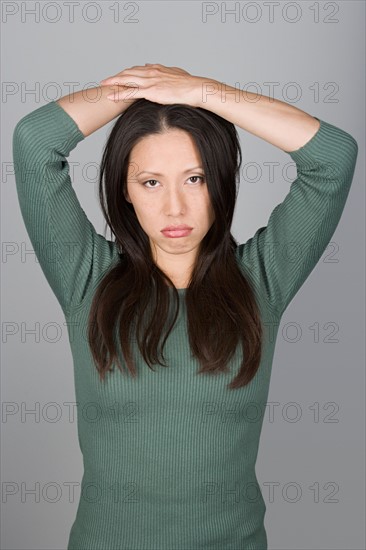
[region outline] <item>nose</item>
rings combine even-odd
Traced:
[[[176,217],[184,213],[186,207],[183,192],[179,187],[172,185],[167,188],[164,199],[164,205],[165,215]]]

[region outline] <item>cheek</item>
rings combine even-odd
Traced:
[[[139,220],[141,225],[145,227],[150,228],[150,230],[154,230],[153,229],[154,224],[156,224],[157,216],[155,209],[150,203],[137,202],[137,205],[135,202],[135,213]]]

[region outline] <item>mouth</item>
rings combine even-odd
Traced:
[[[169,226],[161,230],[162,234],[167,237],[182,237],[186,236],[190,234],[193,228],[190,227],[186,225],[181,225],[179,226]]]

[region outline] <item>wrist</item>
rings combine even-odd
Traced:
[[[222,84],[218,81],[211,78],[199,77],[195,85],[194,100],[194,106],[209,109],[209,104],[212,104],[212,101],[220,100],[221,94],[221,88]]]

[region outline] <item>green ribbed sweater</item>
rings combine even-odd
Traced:
[[[68,549],[133,550],[223,549],[250,550],[268,548],[264,520],[266,508],[256,476],[255,467],[261,429],[267,398],[278,325],[284,311],[313,269],[330,241],[342,214],[353,177],[358,151],[357,142],[349,133],[320,119],[320,129],[304,146],[288,155],[296,162],[297,176],[283,202],[274,208],[265,227],[259,228],[251,239],[236,248],[237,261],[254,288],[265,326],[262,361],[254,379],[244,388],[230,392],[226,387],[239,370],[242,359],[238,350],[231,364],[231,371],[216,377],[196,375],[199,363],[191,356],[186,329],[185,289],[179,289],[180,315],[163,351],[170,368],[155,365],[155,373],[137,356],[138,378],[133,379],[117,370],[101,384],[86,339],[87,316],[94,292],[103,275],[119,258],[116,244],[97,233],[81,206],[72,186],[66,157],[84,137],[74,120],[53,100],[28,114],[16,124],[13,136],[13,154],[17,192],[24,223],[43,272],[65,315],[73,360],[79,441],[84,467],[79,504],[68,542]]]

